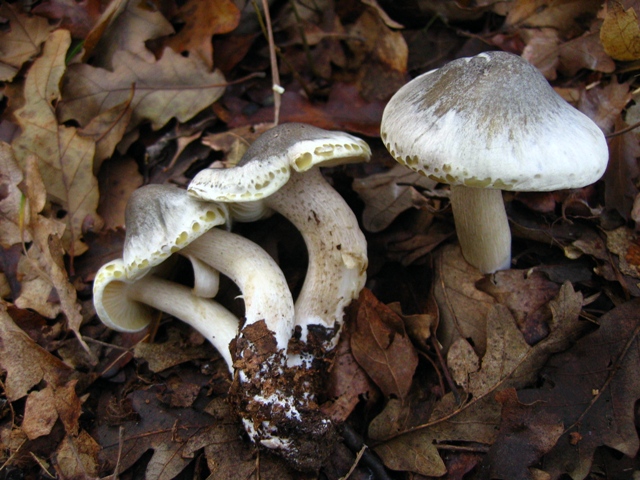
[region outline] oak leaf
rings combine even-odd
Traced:
[[[150,120],[153,128],[158,129],[175,117],[181,122],[185,122],[216,101],[224,92],[225,78],[219,71],[207,72],[198,60],[184,57],[169,48],[165,48],[162,58],[152,63],[146,61],[137,55],[121,50],[115,53],[113,60],[114,72],[84,64],[70,65],[63,88],[63,100],[59,105],[60,116],[65,121],[73,119],[85,126],[94,118],[108,110],[127,101],[133,84],[136,91],[131,102],[132,114],[129,126],[129,131],[135,128],[144,120]]]
[[[12,80],[14,76],[23,64],[35,56],[39,51],[42,44],[46,40],[53,28],[45,18],[31,15],[27,15],[17,11],[19,3],[13,5],[3,1],[0,7],[0,17],[7,19],[9,23],[9,28],[0,32],[0,81]]]
[[[636,299],[618,306],[601,317],[598,330],[580,339],[573,348],[553,357],[541,372],[542,378],[549,379],[542,388],[519,391],[518,397],[521,402],[529,404],[536,402],[534,412],[557,415],[565,425],[565,430],[553,449],[544,458],[544,468],[554,478],[566,472],[574,479],[582,479],[588,475],[596,448],[604,444],[631,457],[636,456],[640,444],[635,424],[635,406],[640,396],[640,385],[637,374],[637,367],[640,362],[639,334],[640,330],[640,300]],[[571,435],[580,440],[570,442]]]
[[[99,230],[102,221],[96,213],[98,202],[98,191],[97,182],[92,172],[95,146],[93,141],[79,135],[77,129],[58,124],[52,105],[60,98],[59,83],[65,69],[65,56],[71,42],[69,34],[65,29],[53,32],[45,44],[42,56],[35,61],[27,74],[24,93],[26,102],[24,106],[16,112],[16,117],[22,129],[22,133],[12,143],[18,161],[24,167],[28,155],[35,155],[38,159],[38,164],[47,194],[66,212],[65,219],[68,227],[65,233],[65,248],[72,255],[78,255],[87,250],[81,239],[83,231],[88,224]]]

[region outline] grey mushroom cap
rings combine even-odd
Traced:
[[[128,201],[125,213],[126,233],[123,254],[123,258],[128,278],[141,278],[152,268],[160,264],[173,254],[189,244],[211,228],[224,224],[228,218],[228,211],[225,205],[200,201],[191,197],[182,189],[169,185],[147,185],[134,191]],[[213,272],[206,275],[213,278]],[[215,287],[210,288],[215,294]]]
[[[598,180],[605,171],[608,159],[608,148],[604,135],[595,123],[561,98],[537,69],[519,56],[503,52],[486,52],[470,58],[462,58],[415,78],[396,93],[385,108],[381,125],[381,136],[390,153],[401,163],[440,182],[455,185],[517,191],[547,191],[585,186]]]
[[[291,169],[298,172],[304,172],[315,166],[332,166],[365,161],[369,159],[371,153],[367,144],[358,138],[343,132],[330,131],[302,123],[287,123],[278,126],[262,134],[247,150],[236,167],[227,169],[205,169],[198,173],[191,182],[188,188],[189,193],[195,197],[210,201],[233,202],[246,202],[264,199],[280,189],[289,180]]]

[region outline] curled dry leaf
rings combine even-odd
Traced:
[[[83,253],[87,247],[81,240],[83,232],[87,225],[92,225],[96,229],[100,229],[101,221],[96,212],[99,196],[96,179],[93,175],[93,161],[95,146],[93,141],[79,135],[77,129],[58,124],[52,104],[60,98],[59,83],[65,70],[65,56],[71,41],[68,31],[60,30],[53,32],[45,44],[43,54],[33,63],[27,75],[24,91],[26,104],[16,112],[16,117],[22,129],[22,133],[13,142],[14,154],[23,168],[29,155],[35,155],[38,159],[38,166],[44,180],[46,192],[66,213],[65,220],[68,226],[64,238],[66,250],[73,256]]]
[[[548,379],[543,388],[520,391],[517,396],[521,402],[528,404],[535,403],[533,412],[550,415],[557,415],[565,425],[564,433],[551,452],[544,456],[544,468],[554,479],[566,472],[575,480],[587,477],[597,446],[606,445],[632,457],[637,454],[639,443],[638,434],[634,423],[636,403],[640,397],[640,384],[638,380],[637,367],[640,362],[640,349],[638,345],[638,334],[640,330],[640,300],[634,299],[615,308],[601,317],[599,329],[579,340],[574,347],[553,357],[541,372],[542,378]],[[572,435],[578,441],[569,441]]]
[[[387,397],[405,398],[413,381],[413,377],[418,361],[418,355],[407,335],[401,318],[388,307],[377,300],[373,294],[367,289],[363,289],[358,300],[358,308],[356,320],[351,335],[351,352],[358,363],[378,386]]]
[[[170,48],[166,48],[161,58],[154,62],[148,62],[136,55],[126,51],[120,50],[115,53],[113,59],[113,72],[83,64],[70,65],[63,88],[63,100],[59,105],[60,116],[64,121],[75,119],[85,127],[93,118],[116,106],[125,103],[130,95],[131,87],[135,83],[135,92],[131,103],[132,113],[129,130],[135,128],[144,120],[150,120],[153,128],[158,129],[175,117],[181,122],[185,122],[213,103],[223,94],[225,87],[225,78],[218,70],[209,73],[198,60],[181,56]]]

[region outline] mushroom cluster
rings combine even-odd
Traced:
[[[220,352],[234,378],[229,397],[253,442],[277,452],[299,470],[316,470],[330,452],[337,437],[335,426],[317,407],[322,360],[337,344],[345,307],[357,297],[365,282],[367,263],[366,242],[356,218],[342,197],[325,181],[318,167],[366,161],[371,157],[368,145],[357,137],[297,123],[280,125],[266,132],[251,145],[237,166],[225,169],[205,169],[196,175],[187,191],[168,185],[147,185],[134,192],[127,205],[125,242],[122,258],[107,263],[97,273],[94,284],[94,303],[100,320],[117,331],[138,331],[150,324],[154,308],[170,314],[196,328]],[[228,229],[232,221],[246,222],[262,218],[278,211],[300,231],[307,247],[309,260],[304,284],[295,302],[280,267],[260,246]],[[245,318],[240,320],[215,300],[221,273],[239,286],[245,306]],[[174,255],[186,257],[193,267],[193,288],[170,281]]]

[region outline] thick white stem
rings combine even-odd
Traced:
[[[499,270],[505,270],[510,268],[511,260],[511,234],[502,196],[501,190],[475,188],[463,186],[451,186],[451,202],[458,239],[465,259],[483,273],[493,273]]]
[[[281,189],[264,200],[265,204],[291,221],[301,233],[307,247],[309,259],[306,277],[301,291],[295,303],[296,325],[302,327],[302,340],[306,341],[309,325],[317,324],[331,329],[342,324],[344,308],[358,295],[366,280],[367,256],[367,247],[365,238],[359,227],[356,217],[341,196],[326,182],[318,168],[313,168],[304,173],[292,172],[289,181]],[[328,348],[334,347],[338,338],[336,334]]]
[[[294,312],[293,301],[285,277],[276,262],[258,245],[238,235],[220,229],[214,228],[201,236],[183,249],[181,253],[192,255],[213,267],[236,283],[242,292],[245,305],[246,326],[264,320],[267,328],[274,333],[278,347],[285,351],[294,327]]]
[[[218,351],[227,363],[230,371],[232,371],[232,361],[229,344],[237,334],[239,326],[239,319],[217,302],[194,295],[190,288],[152,275],[147,275],[132,283],[126,284],[126,295],[128,299],[143,303],[178,318],[191,326],[203,335]]]

